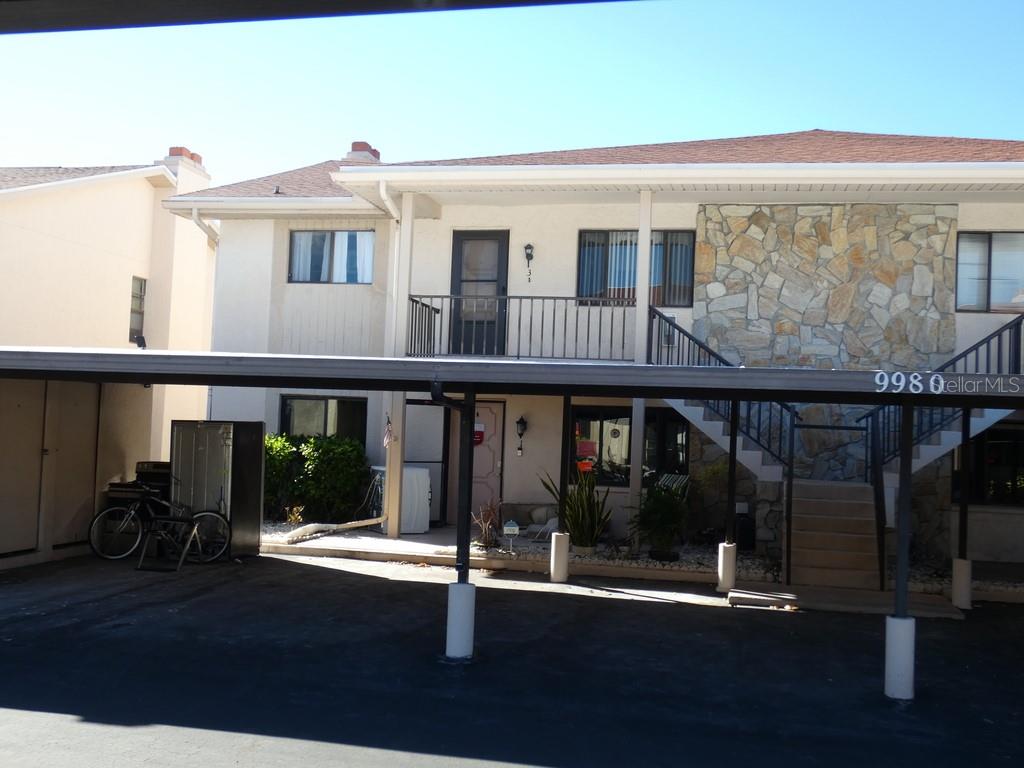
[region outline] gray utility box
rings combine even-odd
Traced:
[[[173,421],[171,432],[171,499],[196,511],[219,510],[229,519],[232,533],[230,556],[258,555],[263,515],[264,422]]]

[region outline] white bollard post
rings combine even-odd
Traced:
[[[972,608],[972,561],[965,559],[953,558],[951,599],[954,606],[962,610],[968,610]]]
[[[451,660],[462,660],[472,658],[474,645],[475,604],[475,585],[457,582],[449,585],[448,598],[446,649],[445,656]]]
[[[726,593],[735,587],[737,544],[720,543],[718,549],[718,580],[717,591]]]
[[[890,698],[902,700],[912,700],[914,696],[915,638],[915,619],[911,617],[903,617],[887,616],[886,621],[885,677],[885,695]]]
[[[550,571],[550,581],[553,583],[564,583],[568,581],[568,572],[569,550],[570,538],[568,534],[555,532],[551,536]]]

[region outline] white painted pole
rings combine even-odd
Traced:
[[[890,698],[901,700],[912,700],[914,695],[915,639],[915,618],[888,616],[886,620],[885,679],[885,695]]]
[[[735,585],[737,548],[735,543],[720,543],[718,549],[718,580],[717,591],[726,593],[733,589]]]
[[[637,253],[634,342],[634,361],[641,364],[647,362],[647,346],[650,287],[653,192],[644,189],[640,194]],[[641,425],[640,432],[644,432]]]
[[[468,583],[455,582],[450,584],[448,590],[448,606],[445,656],[451,660],[463,660],[472,658],[474,646],[475,612],[475,585]]]
[[[550,581],[553,583],[564,583],[568,581],[569,539],[569,535],[565,533],[560,533],[556,532],[551,535],[550,574]]]
[[[970,610],[972,606],[972,563],[969,559],[954,558],[952,569],[952,589],[951,600],[954,606],[962,610]]]

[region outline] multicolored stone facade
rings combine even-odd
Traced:
[[[954,299],[957,205],[847,203],[766,205],[704,204],[697,216],[693,332],[734,363],[748,365],[783,365],[825,368],[928,369],[946,360],[955,350]]]

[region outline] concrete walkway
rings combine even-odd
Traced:
[[[908,706],[882,696],[883,622],[879,616],[730,608],[711,588],[588,578],[557,587],[529,574],[473,574],[478,590],[476,662],[454,666],[441,663],[447,585],[455,576],[449,568],[329,559],[263,557],[239,563],[185,567],[179,574],[138,573],[125,564],[78,559],[0,573],[0,763],[6,768],[68,765],[83,768],[202,765],[206,768],[353,765],[373,768],[507,766],[851,765],[1017,765],[1024,759],[1024,666],[1020,662],[1024,607],[988,604],[976,609],[963,621],[918,621],[918,698]]]

